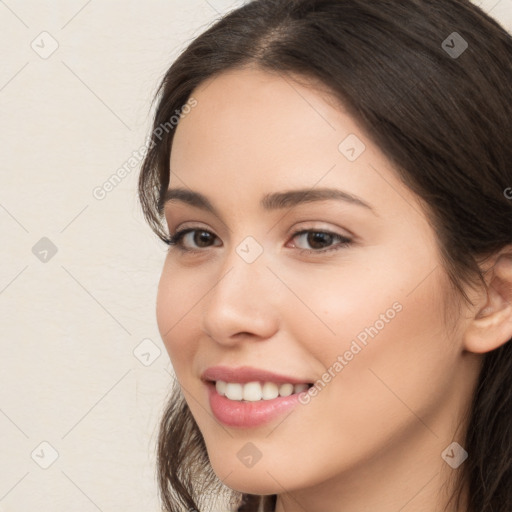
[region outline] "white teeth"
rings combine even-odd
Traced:
[[[273,399],[278,397],[279,395],[279,387],[274,383],[270,382],[266,382],[263,386],[262,391],[262,398],[265,400]]]
[[[286,383],[285,384],[281,384],[279,388],[279,392],[280,396],[289,396],[293,393],[294,387],[292,384]]]
[[[308,384],[303,383],[294,385],[290,383],[278,384],[271,382],[262,383],[255,381],[243,384],[237,383],[228,383],[224,381],[216,381],[215,385],[217,392],[231,400],[239,401],[243,400],[252,402],[257,401],[274,399],[280,396],[284,397],[299,393],[308,389]]]
[[[235,383],[226,383],[225,396],[231,400],[242,400],[243,396],[243,389],[241,384]]]
[[[222,381],[216,381],[216,388],[217,392],[221,395],[225,395],[226,386],[226,382]]]
[[[260,382],[248,382],[243,387],[243,399],[247,401],[259,401],[262,396],[262,388]]]
[[[308,384],[298,384],[294,386],[294,393],[299,393],[308,389],[309,388]]]

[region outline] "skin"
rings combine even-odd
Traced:
[[[165,260],[158,291],[157,316],[159,330],[191,411],[203,435],[214,472],[231,488],[255,494],[279,494],[276,511],[427,512],[442,510],[455,472],[440,455],[454,441],[464,445],[460,424],[473,392],[484,354],[512,337],[509,288],[512,273],[508,259],[493,276],[499,284],[490,298],[485,289],[468,292],[475,306],[461,306],[460,316],[441,263],[437,240],[417,197],[398,180],[391,164],[344,109],[318,88],[254,68],[231,70],[203,83],[192,93],[198,104],[177,126],[172,149],[170,188],[183,187],[206,195],[217,211],[217,215],[174,199],[166,205],[165,216],[171,233],[188,226],[213,233],[205,241],[187,234],[182,243],[197,252],[183,252],[173,245]],[[200,375],[210,365],[255,366],[315,383],[343,355],[357,335],[372,325],[397,303],[402,307],[307,405],[301,405],[271,423],[249,429],[224,427],[213,416]],[[315,189],[324,187],[337,188],[355,195],[370,205],[373,210],[331,199],[267,212],[258,203],[265,194],[299,188]],[[356,134],[367,149],[352,163],[337,148],[349,134]],[[248,235],[255,238],[264,252],[252,263],[245,262],[235,250]],[[300,229],[329,232],[353,239],[351,244],[341,248],[337,237],[319,242],[293,232]],[[262,455],[253,467],[243,465],[236,453],[250,441]],[[301,249],[315,250],[339,246],[330,252],[304,253]],[[445,313],[458,321],[447,326]],[[485,316],[476,318],[485,306]]]

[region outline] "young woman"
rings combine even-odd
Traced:
[[[177,377],[177,383],[161,423],[158,451],[159,484],[165,511],[207,510],[213,495],[234,498],[232,510],[291,512],[440,512],[511,512],[512,503],[512,37],[496,22],[467,0],[255,0],[225,16],[192,42],[172,65],[161,84],[150,146],[140,175],[139,192],[145,216],[156,234],[169,245],[158,290],[157,323]]]

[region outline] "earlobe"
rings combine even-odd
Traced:
[[[487,290],[483,292],[481,303],[476,314],[464,334],[464,348],[468,351],[476,353],[486,353],[500,347],[512,339],[512,252],[502,252],[496,259],[494,264],[486,274]]]

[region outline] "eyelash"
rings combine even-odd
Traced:
[[[306,229],[304,230],[298,230],[291,234],[292,239],[299,235],[310,233],[319,233],[331,235],[341,241],[337,245],[331,246],[325,249],[321,249],[317,250],[313,249],[299,249],[300,254],[323,254],[331,251],[335,251],[348,246],[352,244],[352,240],[348,238],[333,232],[325,230],[311,229]],[[190,232],[202,231],[215,236],[212,232],[202,228],[185,228],[185,229],[178,231],[174,234],[171,234],[169,238],[163,241],[169,246],[169,250],[174,246],[184,253],[199,253],[208,248],[198,249],[189,249],[184,247],[182,243],[183,237]]]

